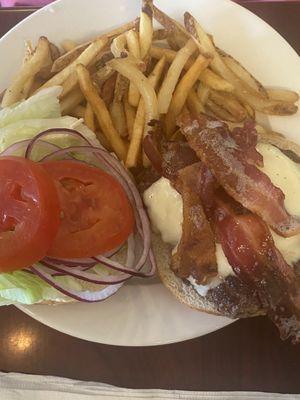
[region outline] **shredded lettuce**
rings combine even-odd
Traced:
[[[0,128],[13,123],[23,120],[32,119],[53,118],[57,118],[61,116],[60,107],[58,97],[63,89],[59,86],[48,88],[39,92],[35,95],[24,101],[18,103],[12,107],[3,108],[0,112]]]

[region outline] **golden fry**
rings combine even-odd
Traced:
[[[77,58],[81,55],[80,54],[90,45],[85,43],[86,44],[80,45],[79,45],[61,56],[55,60],[52,66],[51,72],[56,74],[62,70],[70,64]]]
[[[153,0],[142,0],[142,7],[140,19],[139,29],[139,33],[140,53],[141,59],[144,59],[147,55],[150,48],[152,42],[153,32]]]
[[[94,132],[95,132],[95,122],[94,113],[91,105],[89,104],[91,103],[87,103],[86,110],[85,108],[84,121],[85,125]]]
[[[69,52],[75,49],[77,46],[76,42],[72,41],[74,40],[67,39],[65,40],[61,43],[61,47],[67,52]]]
[[[197,91],[197,95],[200,101],[203,105],[205,105],[208,98],[209,98],[210,90],[205,84],[201,83],[198,86]]]
[[[270,99],[287,102],[294,103],[298,101],[299,99],[299,94],[293,91],[285,89],[267,89],[267,94]]]
[[[62,85],[71,74],[76,71],[76,66],[80,64],[86,66],[90,64],[96,56],[103,48],[107,44],[108,38],[100,38],[91,43],[74,61],[61,71],[45,83],[42,87],[43,88],[59,85]]]
[[[210,115],[214,117],[216,117],[222,120],[227,121],[236,122],[236,121],[232,115],[226,110],[212,101],[213,100],[208,99],[205,106],[206,108],[206,112]]]
[[[235,89],[234,92],[237,98],[243,103],[247,103],[256,110],[269,115],[290,115],[297,112],[298,108],[295,104],[268,99],[258,96],[256,91],[243,81],[229,69],[216,49],[211,39],[192,15],[187,12],[185,14],[185,25],[188,31],[193,35],[200,47],[213,55],[211,66],[214,71],[220,75],[227,81],[233,85]]]
[[[190,57],[197,49],[194,42],[191,38],[187,43],[182,49],[178,51],[175,58],[170,66],[166,76],[162,84],[158,94],[158,102],[159,110],[160,114],[167,114],[172,98],[173,93],[181,73],[187,61]]]
[[[129,138],[131,138],[133,129],[134,123],[136,117],[136,113],[135,108],[130,105],[127,98],[126,99],[126,95],[123,100],[127,126],[127,130]]]
[[[36,48],[34,53],[28,61],[23,65],[11,84],[6,90],[2,100],[1,106],[4,107],[10,106],[24,98],[24,92],[23,94],[24,87],[28,81],[35,77],[38,73],[44,66],[49,64],[49,60],[51,59],[49,41],[44,37],[40,37]]]
[[[125,160],[126,156],[126,145],[120,137],[114,126],[107,108],[104,101],[99,95],[91,79],[90,75],[88,71],[83,65],[79,64],[76,68],[78,75],[80,87],[87,101],[92,107],[100,126],[103,133],[111,145],[113,149],[117,155],[121,160]]]
[[[205,113],[205,111],[204,107],[199,98],[193,89],[189,92],[187,99],[187,104],[189,111],[193,114],[198,115],[201,113]]]
[[[123,104],[122,102],[114,101],[113,101],[110,106],[110,113],[114,126],[118,132],[121,137],[126,137],[127,135],[127,127],[125,114]]]
[[[145,103],[144,99],[141,99],[137,110],[132,133],[129,147],[126,162],[126,166],[129,168],[136,166],[140,152],[143,137],[145,132],[147,132],[148,126],[145,127],[146,124],[152,120],[145,118],[146,110]],[[148,79],[148,84],[152,87],[153,92],[159,81],[165,65],[166,61],[164,57],[159,61],[158,61]]]
[[[139,59],[141,58],[140,46],[139,37],[137,33],[133,30],[131,30],[126,33],[127,44],[130,54]],[[129,86],[128,97],[129,104],[134,107],[137,107],[139,103],[140,98],[140,94],[136,86],[131,82]]]
[[[211,90],[210,93],[210,97],[213,102],[229,112],[237,121],[242,121],[247,117],[247,113],[245,109],[234,97],[227,94]]]
[[[176,119],[181,112],[183,108],[186,101],[188,95],[195,83],[198,79],[201,72],[209,65],[210,59],[205,57],[200,54],[192,66],[185,74],[178,84],[175,91],[173,96],[171,102],[166,118],[165,122],[166,128],[166,133],[167,137],[171,136],[175,130],[176,124]]]

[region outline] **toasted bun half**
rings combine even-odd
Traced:
[[[172,253],[172,247],[162,241],[158,235],[153,235],[152,240],[153,248],[157,262],[158,274],[162,282],[172,293],[177,299],[186,305],[196,310],[216,315],[221,315],[233,318],[240,318],[266,314],[265,313],[255,293],[235,277],[226,278],[226,280],[218,286],[208,291],[207,296],[201,296],[189,282],[177,277],[171,269],[170,264]]]

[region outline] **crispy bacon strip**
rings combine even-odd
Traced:
[[[183,217],[182,236],[177,248],[176,254],[172,256],[171,268],[180,278],[187,278],[192,275],[199,284],[204,284],[217,275],[217,263],[216,259],[214,234],[204,212],[201,202],[200,194],[201,174],[202,163],[200,162],[184,168],[178,171],[178,176],[175,182],[176,189],[181,193],[183,201]]]
[[[227,125],[219,121],[213,121],[208,119],[204,114],[192,119],[190,115],[185,114],[179,122],[183,133],[192,148],[203,162],[207,165],[220,184],[236,201],[240,202],[243,206],[262,217],[264,221],[268,224],[280,235],[286,237],[292,236],[300,233],[300,219],[289,214],[285,208],[284,203],[284,194],[280,189],[273,185],[268,176],[261,171],[253,164],[253,160],[247,160],[245,153],[238,145],[236,141],[231,135]]]
[[[259,216],[253,214],[244,209],[224,192],[219,190],[215,195],[215,226],[218,239],[229,262],[237,276],[243,281],[251,286],[258,294],[263,307],[267,309],[268,315],[277,326],[283,339],[291,338],[294,343],[300,342],[300,282],[293,269],[286,263],[281,254],[276,248],[272,236],[268,227]]]
[[[243,151],[245,159],[250,163],[258,166],[263,167],[263,156],[257,151],[255,146],[257,145],[258,137],[257,132],[255,128],[255,122],[252,120],[246,120],[243,127],[235,127],[230,133],[230,135],[235,141],[239,147],[240,150]]]

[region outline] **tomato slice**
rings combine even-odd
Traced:
[[[0,272],[6,272],[24,268],[43,258],[49,249],[57,233],[60,221],[60,211],[58,195],[53,181],[45,169],[38,164],[20,157],[2,157],[0,160]]]
[[[93,167],[81,162],[67,160],[51,161],[41,163],[54,180],[57,188],[62,212],[60,228],[54,242],[47,255],[58,258],[79,258],[95,256],[111,250],[124,243],[133,230],[134,221],[132,208],[124,190],[117,180],[99,168]]]

